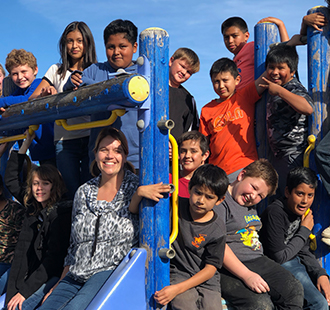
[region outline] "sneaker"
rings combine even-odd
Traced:
[[[325,229],[323,231],[321,235],[323,236],[321,237],[330,238],[330,226]]]
[[[330,246],[330,238],[323,238],[320,240],[326,244],[326,245]]]

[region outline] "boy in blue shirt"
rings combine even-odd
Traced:
[[[137,64],[132,61],[133,54],[137,51],[137,27],[131,21],[127,20],[118,19],[111,22],[104,30],[104,42],[106,51],[107,61],[102,63],[95,63],[83,71],[83,75],[77,72],[73,72],[70,79],[64,89],[65,90],[72,89],[83,86],[97,83],[109,79],[109,74],[114,73],[119,69],[124,69],[129,73],[135,73],[137,70]],[[123,132],[127,139],[129,148],[128,160],[133,164],[137,170],[139,167],[139,133],[136,126],[137,118],[137,111],[128,111],[114,122],[112,126]],[[90,161],[94,160],[94,155],[93,151],[96,138],[102,128],[92,128],[89,143],[89,151]],[[103,120],[110,117],[111,112],[105,111],[91,115],[91,121]]]
[[[0,98],[0,107],[4,112],[4,109],[14,104],[21,103],[27,101],[31,95],[40,83],[42,79],[35,79],[38,72],[37,61],[34,55],[30,52],[28,52],[23,49],[13,49],[7,56],[5,65],[10,77],[17,88],[12,95]],[[36,136],[29,149],[32,161],[38,161],[41,163],[50,163],[55,165],[55,148],[53,143],[54,129],[54,122],[40,125],[39,129],[35,132]]]
[[[310,168],[298,167],[291,170],[287,177],[285,192],[285,197],[275,201],[269,205],[261,215],[262,227],[259,235],[264,248],[265,254],[288,270],[302,283],[304,290],[304,309],[325,310],[329,310],[330,298],[330,289],[329,278],[326,272],[320,265],[314,255],[310,250],[310,242],[309,237],[314,224],[312,212],[310,209],[314,200],[315,192],[318,182],[317,176]],[[305,215],[307,210],[310,211]]]

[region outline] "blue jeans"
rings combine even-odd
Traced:
[[[49,291],[57,282],[59,279],[58,277],[54,277],[47,281],[49,282],[43,284],[38,290],[23,302],[22,306],[22,310],[33,310],[37,308],[41,303],[44,297]],[[15,309],[15,310],[19,310],[18,305]],[[7,309],[6,305],[3,309],[3,310]]]
[[[76,281],[69,276],[65,276],[44,303],[38,310],[79,310],[86,309],[89,304],[95,296],[106,281],[113,271],[111,270],[96,273],[91,277],[84,283]]]
[[[7,286],[8,277],[10,270],[11,264],[7,263],[0,263],[0,295],[4,294],[6,292]]]
[[[310,278],[308,274],[304,265],[300,261],[300,257],[295,257],[295,258],[282,264],[283,267],[292,273],[295,277],[297,279],[302,283],[304,291],[304,305],[303,309],[316,310],[329,310],[328,304],[325,298],[322,294],[316,287]]]
[[[57,168],[61,173],[68,191],[68,198],[73,199],[75,193],[79,186],[91,179],[91,176],[89,172],[89,164],[88,147],[89,137],[85,137],[81,138],[68,140],[61,140],[56,142],[56,160]]]

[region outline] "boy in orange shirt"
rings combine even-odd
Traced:
[[[211,154],[208,162],[221,167],[227,174],[230,182],[233,182],[241,169],[258,159],[254,131],[254,120],[255,102],[260,99],[260,94],[266,89],[259,85],[262,81],[263,75],[242,89],[236,91],[236,87],[239,83],[241,79],[236,64],[231,60],[227,58],[221,58],[214,63],[210,71],[210,75],[214,90],[220,97],[213,100],[202,108],[201,114],[199,131],[209,138],[209,143]]]

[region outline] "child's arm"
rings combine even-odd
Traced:
[[[324,31],[319,27],[324,27],[327,23],[327,21],[325,17],[322,13],[318,12],[316,13],[310,14],[303,17],[301,26],[300,33],[302,35],[306,35],[307,33],[307,27],[310,26],[319,31]]]
[[[268,285],[266,281],[258,274],[248,269],[236,256],[229,246],[227,244],[225,249],[223,265],[227,270],[240,279],[253,291],[259,293],[265,293],[270,290]]]
[[[268,17],[261,19],[258,23],[268,22],[273,23],[278,26],[280,37],[281,42],[285,42],[289,40],[290,39],[286,29],[285,25],[283,21],[277,18],[273,17]]]
[[[38,86],[34,91],[30,97],[29,96],[29,100],[34,99],[38,97],[42,97],[44,96],[56,94],[57,92],[54,87],[52,87],[53,90],[54,88],[55,92],[53,91],[49,92],[48,90],[49,88],[50,90],[51,86],[47,80],[46,79],[42,79],[42,80]]]
[[[213,277],[217,269],[214,265],[206,264],[204,268],[187,280],[184,281],[177,284],[172,285],[164,287],[161,291],[155,291],[154,298],[158,304],[164,305],[167,304],[178,295],[182,293],[205,282]]]
[[[259,87],[263,87],[268,90],[269,94],[273,96],[278,96],[281,98],[288,104],[297,112],[301,114],[308,115],[312,114],[313,112],[313,108],[304,97],[298,95],[291,92],[280,85],[274,83],[270,81],[265,77],[262,77],[263,81],[263,83],[259,83]]]
[[[139,204],[144,196],[145,199],[146,198],[159,202],[160,199],[163,198],[163,194],[166,193],[170,192],[171,188],[171,186],[167,184],[163,184],[161,181],[161,183],[149,185],[141,186],[139,186],[137,190],[132,197],[129,207],[129,211],[134,214],[138,214],[139,212]]]
[[[11,105],[28,101],[29,98],[33,93],[39,84],[40,83],[40,79],[36,79],[38,80],[34,80],[30,86],[25,92],[23,95],[15,95],[18,91],[18,94],[21,93],[21,89],[16,90],[13,95],[0,98],[0,107],[6,108]]]

